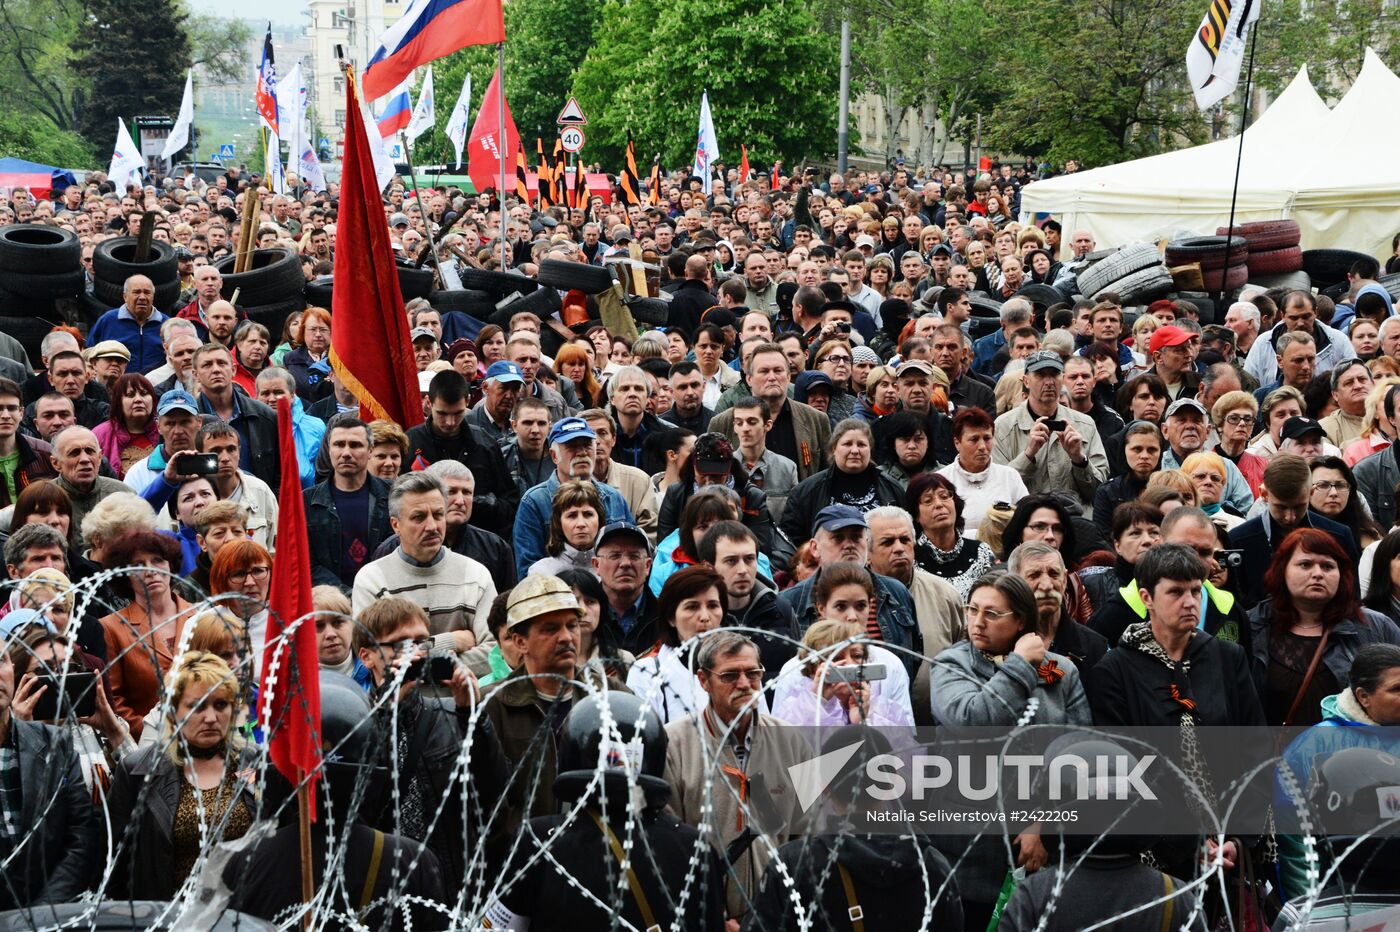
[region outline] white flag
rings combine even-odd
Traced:
[[[415,141],[423,133],[433,128],[435,124],[435,109],[433,75],[432,66],[428,65],[417,103],[413,110],[411,120],[405,132],[410,143]]]
[[[289,160],[294,161],[299,160],[304,141],[302,134],[305,122],[304,118],[306,110],[306,91],[300,63],[298,61],[277,84],[275,96],[277,104],[278,126],[282,139],[288,143]]]
[[[273,193],[278,194],[286,194],[286,181],[284,167],[281,159],[280,146],[281,142],[277,133],[267,129],[266,134],[265,159],[265,176]]]
[[[1261,0],[1213,0],[1188,48],[1186,62],[1190,82],[1200,109],[1207,110],[1229,95],[1236,87],[1246,51],[1249,29],[1259,19]]]
[[[185,83],[181,105],[173,128],[165,143],[162,153],[162,160],[171,160],[176,153],[185,148],[189,141],[189,135],[193,117],[192,84],[192,70],[187,72],[187,78]]]
[[[467,73],[463,86],[453,110],[449,118],[445,131],[454,146],[456,153],[456,168],[460,170],[462,162],[462,154],[469,128],[468,118],[471,94],[471,74]]]
[[[395,174],[394,162],[389,148],[391,140],[380,137],[377,121],[371,113],[368,105],[361,96],[359,103],[367,141],[371,154],[377,181],[381,192]]]
[[[702,180],[705,189],[709,188],[711,167],[719,160],[719,148],[706,92],[702,92],[702,100],[693,171],[694,175]]]
[[[109,180],[119,186],[118,191],[124,191],[124,185],[132,181],[139,184],[145,163],[138,147],[126,128],[123,118],[119,117],[119,125],[113,154],[108,173]]]
[[[326,190],[326,186],[323,171],[316,151],[310,142],[310,136],[307,125],[303,124],[302,132],[305,143],[299,160],[298,169],[302,179],[311,190],[321,192]]]

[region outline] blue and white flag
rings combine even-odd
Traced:
[[[720,157],[716,134],[706,91],[702,93],[702,100],[693,171],[694,175],[702,180],[705,190],[709,187],[711,169]]]
[[[423,133],[433,128],[435,121],[435,109],[433,75],[432,68],[428,66],[417,103],[412,112],[412,117],[404,133],[411,144]]]

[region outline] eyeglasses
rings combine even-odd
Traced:
[[[1009,610],[1005,611],[998,611],[989,609],[985,609],[971,604],[965,604],[965,610],[966,616],[970,619],[975,619],[979,617],[992,621],[999,621],[1014,614],[1014,612]]]
[[[1224,418],[1225,423],[1232,426],[1251,426],[1257,421],[1254,415],[1230,414]]]
[[[245,571],[230,573],[230,580],[236,584],[241,583],[251,578],[257,581],[261,581],[267,579],[270,574],[270,568],[266,566],[256,566]]]
[[[1059,534],[1063,533],[1063,525],[1057,523],[1051,524],[1041,522],[1037,522],[1026,525],[1026,530],[1036,533],[1052,533]]]
[[[415,639],[405,639],[393,641],[377,641],[378,646],[390,652],[396,656],[415,649],[421,652],[430,651],[433,641],[431,637]]]
[[[1312,490],[1330,494],[1334,492],[1339,493],[1349,490],[1349,485],[1344,481],[1314,481],[1312,484]]]
[[[707,667],[707,671],[725,685],[732,686],[736,684],[742,676],[752,683],[760,683],[765,670],[762,666],[746,670],[733,670],[717,672]]]
[[[824,362],[840,364],[849,364],[853,361],[853,356],[845,355],[831,354],[825,357]]]

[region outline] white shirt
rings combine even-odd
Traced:
[[[953,463],[938,470],[938,474],[944,476],[953,484],[964,503],[962,512],[964,521],[963,538],[977,539],[981,524],[993,504],[1002,502],[1013,505],[1029,493],[1019,472],[1009,466],[993,463],[980,473],[969,473],[955,459]]]

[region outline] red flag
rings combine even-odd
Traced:
[[[776,191],[780,185],[780,163],[775,162],[772,168],[770,182],[770,189]]]
[[[346,124],[334,267],[333,317],[331,363],[343,382],[360,401],[364,420],[388,419],[407,429],[423,421],[421,398],[398,275],[381,204],[381,198],[354,81],[347,81]]]
[[[750,167],[745,144],[741,144],[741,159],[739,171],[739,184],[745,183],[748,179],[750,171]]]
[[[281,463],[281,488],[292,492],[283,496],[278,516],[278,544],[273,559],[268,618],[259,693],[264,704],[260,714],[268,737],[269,757],[276,768],[295,786],[307,775],[311,818],[315,819],[315,787],[321,761],[318,643],[315,622],[307,616],[313,611],[309,548],[289,399],[281,398],[276,405]],[[305,620],[283,641],[287,628],[300,618]]]
[[[512,153],[521,145],[508,103],[505,104],[505,138],[503,144],[500,139],[499,114],[503,92],[501,86],[501,73],[497,69],[482,99],[468,142],[469,176],[478,192],[501,187],[502,161],[509,167]]]

